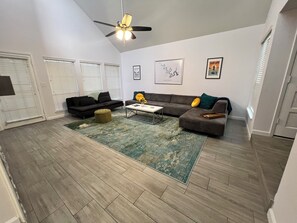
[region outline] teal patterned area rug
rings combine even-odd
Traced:
[[[119,110],[112,112],[112,121],[105,124],[96,123],[93,118],[83,120],[72,123],[66,125],[67,127],[80,133],[117,151],[146,165],[183,183],[187,183],[190,174],[205,141],[207,137],[191,132],[186,131],[178,127],[178,118],[174,117],[165,116],[162,122],[152,125],[144,121],[152,117],[142,115],[138,115],[131,118],[127,119],[123,110]]]

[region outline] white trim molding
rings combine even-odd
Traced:
[[[274,213],[272,208],[270,208],[267,213],[268,221],[270,223],[277,223]]]
[[[6,223],[21,223],[20,219],[18,217],[14,217],[5,222]]]
[[[47,121],[57,119],[65,117],[69,115],[69,113],[65,111],[65,112],[62,113],[57,115],[51,116],[46,117],[46,120],[49,120]]]
[[[245,121],[245,118],[244,117],[236,116],[228,116],[228,118],[234,120],[238,120]]]
[[[258,130],[253,129],[252,132],[252,134],[258,135],[271,137],[271,136],[270,132],[266,131]]]

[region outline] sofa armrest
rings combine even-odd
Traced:
[[[68,109],[70,108],[68,107],[74,106],[73,98],[66,98],[66,104]]]
[[[216,102],[211,111],[215,113],[227,113],[227,108],[228,102],[225,100],[220,100]]]

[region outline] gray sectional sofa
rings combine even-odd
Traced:
[[[148,104],[164,107],[163,112],[165,114],[179,117],[179,126],[186,129],[208,134],[218,136],[223,136],[227,120],[228,112],[227,110],[228,102],[227,100],[218,100],[214,105],[212,109],[192,108],[191,105],[192,101],[198,96],[191,96],[168,94],[146,93],[144,94]],[[210,119],[203,118],[201,115],[208,112],[221,113],[226,114],[224,118]],[[124,103],[127,105],[138,103],[138,101],[134,100],[128,100]]]

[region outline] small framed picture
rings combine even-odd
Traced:
[[[216,58],[209,58],[207,59],[207,63],[206,70],[205,79],[220,79],[221,75],[222,68],[223,62],[223,57],[218,57]]]
[[[141,66],[139,65],[134,65],[133,68],[133,80],[141,80]]]

